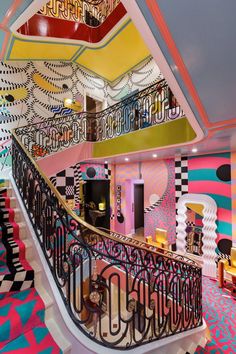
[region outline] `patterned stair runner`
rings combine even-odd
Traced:
[[[41,298],[34,287],[34,272],[25,257],[25,248],[24,244],[19,238],[19,226],[14,220],[14,209],[10,209],[10,200],[7,194],[7,187],[5,187],[3,180],[0,180],[0,330],[0,353],[45,354],[57,354],[62,352],[50,334],[44,322],[45,316],[45,307]]]
[[[210,338],[204,349],[199,346],[195,352],[195,354],[232,354],[236,353],[236,306],[235,299],[231,297],[230,293],[224,289],[220,289],[217,282],[204,276],[202,280],[203,286],[203,315],[208,326]]]

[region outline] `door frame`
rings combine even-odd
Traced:
[[[88,96],[100,102],[102,102],[102,110],[106,109],[107,107],[107,100],[105,98],[97,96],[97,95],[86,90],[84,90],[84,110],[85,112],[87,108],[86,103],[86,97]]]
[[[126,206],[125,211],[126,209],[126,214],[125,221],[126,219],[125,226],[125,234],[129,236],[134,234],[135,232],[135,222],[134,217],[135,219],[134,206],[134,185],[139,184],[143,184],[145,189],[144,179],[126,179],[125,184],[125,196]]]

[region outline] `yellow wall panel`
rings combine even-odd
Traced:
[[[93,148],[93,157],[98,158],[103,157],[107,157],[129,153],[153,149],[156,148],[161,148],[169,146],[173,146],[177,144],[182,144],[191,141],[196,138],[196,134],[191,126],[188,121],[187,118],[183,117],[178,119],[161,124],[142,129],[119,136],[112,139],[106,140],[99,142],[94,143]]]
[[[35,73],[32,78],[33,78],[33,81],[41,88],[50,92],[54,92],[57,93],[62,92],[62,89],[60,89],[52,84],[41,76],[40,74],[36,73]]]
[[[26,88],[22,87],[21,88],[15,89],[10,89],[0,90],[0,95],[3,96],[9,95],[9,94],[13,96],[15,100],[20,100],[24,99],[28,96],[28,92]]]
[[[23,40],[14,38],[9,50],[9,55],[7,59],[14,60],[31,60],[29,59],[36,60],[70,60],[72,57],[81,46],[68,45],[56,43],[24,41]]]
[[[84,52],[80,55],[76,61],[83,66],[110,81],[113,81],[139,63],[150,55],[150,53],[143,40],[131,21],[122,29],[118,31],[118,35],[114,35],[112,39],[107,41],[104,45],[97,48],[86,48]]]

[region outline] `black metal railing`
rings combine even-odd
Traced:
[[[106,19],[112,12],[120,2],[120,0],[112,0],[114,1],[106,0],[85,1],[83,0],[51,0],[41,8],[39,12],[41,15],[57,18],[84,23],[92,27],[96,27],[103,23]]]
[[[88,224],[77,216],[68,208],[58,192],[47,177],[43,174],[38,166],[15,133],[13,131],[13,175],[18,189],[45,256],[70,316],[79,329],[95,342],[113,349],[125,350],[195,328],[202,324],[202,308],[201,267],[193,261],[185,257],[166,250],[156,248],[111,231],[100,230]]]
[[[56,118],[52,118],[46,121],[30,125],[16,129],[16,133],[32,156],[35,158],[41,157],[79,143],[86,141],[102,141],[120,136],[134,131],[170,121],[183,117],[184,113],[169,88],[165,80],[162,80],[157,83],[102,111],[97,113],[92,113],[84,112]]]

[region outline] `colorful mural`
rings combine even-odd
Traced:
[[[231,189],[232,207],[232,237],[233,245],[236,246],[236,153],[232,151],[231,156]]]
[[[136,90],[141,90],[160,80],[164,78],[160,71],[160,69],[152,58],[150,58],[144,62],[119,79],[108,85],[107,90],[107,97],[108,105],[114,104],[118,102],[123,98],[132,92]]]
[[[178,157],[174,159],[161,160],[119,164],[112,166],[112,171],[103,165],[86,163],[78,164],[70,169],[67,169],[67,174],[79,170],[77,173],[77,184],[74,178],[74,183],[77,189],[75,195],[79,195],[79,180],[111,178],[111,211],[112,229],[120,233],[127,234],[132,232],[132,222],[129,221],[134,218],[128,204],[133,197],[128,195],[132,192],[127,187],[127,181],[143,180],[144,186],[144,236],[155,235],[155,229],[159,227],[167,230],[169,243],[174,245],[176,238],[176,203],[181,195],[185,193],[195,193],[206,194],[213,198],[216,202],[218,207],[217,216],[217,253],[221,257],[227,258],[229,254],[232,243],[232,213],[231,190],[231,153],[222,153],[201,156],[187,157]],[[194,209],[194,206],[190,206],[188,213],[188,226],[201,228],[201,211]],[[117,186],[119,186],[119,208],[118,212],[124,216],[121,223],[117,217]],[[66,192],[66,186],[64,186],[64,191],[59,191],[69,199],[72,197]],[[57,180],[57,187],[61,182],[61,173],[56,176]],[[64,180],[64,185],[68,183]],[[199,216],[194,213],[197,212]]]
[[[81,163],[80,166],[81,171],[83,180],[98,180],[109,179],[110,175],[110,170],[108,170],[108,168],[106,164],[97,164]]]
[[[170,244],[175,242],[175,191],[174,187],[175,183],[174,164],[174,160],[159,160],[157,161],[151,161],[116,165],[115,170],[115,176],[111,177],[115,179],[116,185],[121,185],[121,211],[124,216],[124,222],[120,223],[115,219],[115,231],[122,233],[127,233],[126,224],[129,224],[129,218],[134,218],[129,213],[126,206],[127,193],[131,193],[126,187],[126,180],[134,180],[141,179],[144,183],[144,206],[145,210],[144,221],[144,235],[146,236],[150,235],[154,236],[156,227],[164,228],[168,230],[168,236]]]
[[[176,196],[180,196],[184,193],[197,193],[206,194],[214,199],[218,207],[217,216],[217,244],[218,246],[216,251],[220,256],[225,257],[230,254],[230,248],[232,244],[232,212],[231,189],[231,153],[222,153],[220,154],[214,154],[177,159],[175,162],[176,168],[184,169],[186,170],[176,171]]]
[[[217,240],[218,248],[217,253],[228,254],[232,243],[232,214],[231,191],[231,164],[230,153],[223,153],[221,154],[209,155],[193,157],[188,158],[188,183],[189,193],[199,193],[206,194],[213,198],[216,201],[218,209],[217,216]]]
[[[95,164],[83,163],[79,163],[66,169],[56,174],[56,176],[51,176],[50,179],[53,184],[72,209],[79,209],[81,201],[80,198],[80,182],[88,180],[97,180],[110,179],[111,175],[111,171],[109,166],[105,163],[106,164]]]
[[[9,149],[11,141],[11,129],[21,126],[38,122],[61,113],[64,106],[64,98],[70,98],[74,99],[79,95],[83,96],[85,91],[88,93],[93,94],[104,99],[106,85],[104,81],[87,73],[76,64],[57,62],[50,63],[44,62],[30,62],[26,63],[20,62],[8,64],[0,62],[0,114],[0,165],[4,163],[6,167],[11,165]],[[72,112],[63,112],[63,114]]]
[[[165,189],[163,189],[163,195],[159,191],[160,196],[160,200],[154,205],[153,209],[145,213],[145,219],[144,235],[147,236],[151,235],[154,236],[155,234],[155,229],[158,227],[167,230],[168,240],[170,244],[174,244],[176,239],[175,208],[175,168],[173,159],[170,159],[162,161],[161,162],[160,166],[163,162],[165,166],[161,175],[160,176],[156,175],[154,170],[153,175],[150,175],[150,179],[155,181],[152,192],[158,192],[163,185],[167,185]],[[149,183],[148,180],[144,180],[144,186]],[[157,168],[159,165],[158,160],[156,164]],[[144,171],[145,169],[145,162],[144,164]]]
[[[157,80],[161,77],[160,71],[154,61],[149,59],[145,63],[126,75],[112,86],[107,82],[86,71],[74,63],[56,62],[22,62],[0,63],[0,169],[2,164],[6,167],[11,166],[10,148],[11,144],[11,129],[21,126],[38,122],[53,116],[70,114],[72,111],[64,107],[64,98],[69,98],[82,101],[85,93],[106,101],[109,106],[119,101],[128,92],[132,92],[137,89],[141,89],[149,85]]]

